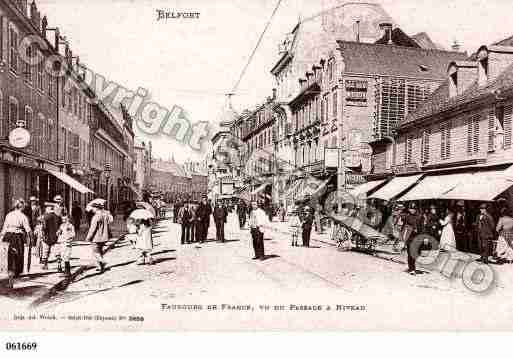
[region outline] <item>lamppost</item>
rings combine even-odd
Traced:
[[[107,200],[106,209],[109,210],[110,210],[110,185],[109,183],[111,175],[112,168],[110,163],[105,163],[104,167],[105,177],[106,177],[107,197],[106,202]]]

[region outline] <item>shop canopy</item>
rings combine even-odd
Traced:
[[[362,195],[366,195],[366,194],[380,185],[386,181],[384,180],[377,180],[375,181],[370,181],[366,183],[360,185],[349,191],[350,195],[354,197],[355,198],[357,198]]]
[[[485,172],[477,172],[472,174],[464,181],[458,184],[457,186],[440,197],[443,199],[463,200],[478,201],[491,201],[508,189],[513,186],[513,176],[508,174],[503,171],[489,171]]]
[[[312,197],[320,195],[322,195],[326,189],[329,182],[330,182],[331,178],[328,179],[323,181],[322,181],[315,179],[307,179],[305,180],[305,184],[303,190],[301,194],[301,197]]]
[[[419,179],[422,178],[423,174],[408,176],[400,177],[396,177],[394,178],[379,190],[372,194],[369,198],[383,199],[388,201],[396,197],[403,192],[418,182]]]
[[[46,171],[54,176],[64,183],[68,185],[77,191],[83,194],[88,193],[94,193],[94,191],[93,191],[70,176],[62,172],[61,172],[48,169]]]
[[[251,192],[251,195],[257,195],[264,191],[268,185],[270,185],[271,184],[267,182],[261,185]]]
[[[459,174],[436,175],[429,175],[425,177],[414,187],[398,200],[401,201],[412,201],[419,200],[440,199],[445,194],[453,189],[460,184],[469,180],[473,175],[469,173],[457,173]]]

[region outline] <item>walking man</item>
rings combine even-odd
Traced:
[[[225,242],[225,236],[224,229],[228,214],[226,208],[219,202],[221,201],[217,201],[213,211],[214,220],[216,225],[216,240],[218,241]]]
[[[208,204],[206,196],[204,196],[196,211],[197,220],[197,224],[196,235],[198,240],[202,243],[207,239],[208,230],[208,226],[210,221],[211,209]]]
[[[241,198],[237,206],[237,212],[239,220],[239,225],[240,229],[243,229],[245,225],[246,219],[246,214],[247,210],[246,209],[246,205],[242,199]]]
[[[420,247],[418,243],[414,243],[415,236],[418,234],[421,223],[421,218],[417,211],[417,207],[414,202],[410,206],[409,212],[405,218],[405,222],[403,228],[403,232],[402,236],[404,240],[407,249],[408,259],[408,272],[412,275],[416,275],[416,260],[420,253]]]
[[[55,205],[54,207],[54,211],[56,215],[62,218],[62,217],[67,215],[67,210],[65,206],[63,204],[63,199],[61,195],[56,195],[54,198]]]
[[[104,272],[106,264],[103,257],[104,255],[104,246],[109,239],[109,227],[113,220],[112,214],[104,209],[106,203],[95,203],[92,209],[94,214],[92,218],[89,230],[86,237],[86,241],[91,242],[93,247],[92,251],[97,263],[97,272]]]
[[[253,260],[259,259],[263,260],[265,259],[264,238],[264,231],[265,227],[270,225],[267,214],[264,211],[258,204],[255,200],[252,204],[252,209],[250,215],[250,220],[249,222],[255,256],[254,255]]]
[[[51,248],[57,243],[57,232],[62,222],[61,218],[54,212],[54,208],[55,204],[50,202],[45,203],[44,226],[44,239],[42,243],[42,269],[47,271],[48,267],[48,260],[50,256],[51,252]]]
[[[190,243],[190,236],[191,214],[187,204],[184,204],[182,208],[180,210],[178,214],[178,221],[181,225],[181,243],[182,245],[188,243]]]
[[[477,228],[477,231],[480,248],[481,261],[484,263],[488,263],[494,239],[495,233],[495,225],[494,221],[492,217],[488,212],[488,205],[484,203],[480,205],[480,213],[475,224]]]
[[[304,215],[302,219],[302,243],[304,247],[309,247],[312,228],[314,220],[313,210],[311,207],[307,206],[304,209]]]
[[[76,235],[78,236],[83,215],[83,212],[77,201],[74,201],[73,204],[71,212],[72,222]]]

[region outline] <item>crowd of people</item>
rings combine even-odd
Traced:
[[[71,275],[71,264],[72,244],[80,230],[84,211],[80,207],[78,203],[74,201],[69,214],[61,195],[56,195],[52,202],[46,202],[41,206],[38,199],[34,196],[30,197],[28,203],[23,199],[16,200],[12,210],[5,217],[0,235],[0,264],[7,269],[8,281],[8,286],[12,287],[15,279],[19,277],[25,270],[25,250],[30,251],[26,270],[30,271],[30,264],[33,257],[38,260],[42,270],[48,270],[49,260],[52,254],[55,258],[57,272],[61,272],[69,279]],[[84,240],[91,242],[98,269],[103,272],[105,265],[103,258],[103,247],[110,237],[109,225],[113,222],[113,217],[105,208],[105,201],[97,201],[88,209],[89,229]]]

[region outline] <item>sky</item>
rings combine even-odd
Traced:
[[[226,103],[224,94],[231,92],[278,0],[95,0],[38,0],[39,11],[48,16],[49,27],[58,26],[70,43],[73,54],[80,56],[80,61],[105,77],[135,91],[139,87],[147,88],[153,101],[169,109],[176,105],[185,109],[193,122],[205,121],[216,122]],[[410,34],[425,31],[435,42],[449,48],[455,39],[469,53],[475,51],[478,47],[513,35],[513,28],[509,26],[511,14],[511,0],[377,0],[404,31]],[[345,1],[339,0],[283,0],[231,103],[237,112],[262,102],[271,95],[274,84],[270,71],[278,57],[278,45],[297,22],[299,17],[306,17]],[[152,141],[156,155],[165,159],[173,156],[178,162],[203,159],[205,152],[196,151],[165,136],[147,135],[139,132],[138,137],[144,141]],[[199,19],[172,19],[157,21],[158,9],[170,11],[199,12]]]

